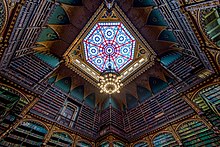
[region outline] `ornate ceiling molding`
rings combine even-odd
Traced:
[[[86,61],[83,43],[82,43],[84,39],[93,27],[99,22],[121,22],[136,40],[134,55],[134,58],[132,62],[125,66],[125,68],[120,71],[120,74],[123,75],[122,81],[125,85],[129,83],[134,79],[153,65],[154,65],[154,61],[156,56],[156,54],[145,39],[142,36],[123,12],[116,3],[114,6],[114,8],[112,8],[112,13],[108,14],[107,9],[104,4],[101,4],[101,5],[88,22],[64,54],[63,57],[65,61],[65,65],[74,71],[85,79],[91,83],[96,86],[99,80],[100,72]]]

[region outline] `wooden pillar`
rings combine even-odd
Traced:
[[[181,147],[183,146],[181,139],[177,132],[174,130],[172,124],[169,128],[173,135],[175,139]]]
[[[113,136],[109,136],[109,147],[113,147],[113,143],[114,139]]]
[[[43,141],[43,145],[41,146],[46,147],[48,142],[52,135],[55,129],[55,127],[53,124],[50,129],[49,128],[47,135],[46,133],[45,137]]]
[[[147,144],[148,142],[149,147],[153,147],[152,139],[149,137],[151,136],[147,136],[146,138]]]
[[[196,103],[195,105],[190,99],[192,99],[186,96],[183,96],[186,98],[184,98],[187,103],[195,110],[198,115],[196,116],[198,117],[204,122],[209,129],[213,127],[213,125],[207,120],[205,116],[204,116],[200,114],[204,114],[203,113],[197,105],[196,107]]]
[[[39,98],[36,98],[27,106],[26,107],[22,112],[21,115],[23,116],[27,114],[30,110],[39,100]],[[26,96],[29,98],[30,97],[34,97],[32,96]]]
[[[197,114],[201,114],[202,112],[198,106],[194,104],[191,100],[192,99],[187,96],[188,95],[183,95],[182,97],[191,107]]]

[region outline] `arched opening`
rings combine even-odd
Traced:
[[[125,147],[125,144],[121,142],[117,141],[116,141],[114,142],[113,143],[113,147]]]
[[[211,41],[213,41],[219,48],[220,46],[220,7],[216,7],[216,8],[207,9],[206,12],[204,10],[205,15],[203,17],[204,21],[202,23],[204,24],[204,28],[206,33]]]
[[[53,133],[49,141],[48,140],[47,146],[56,147],[71,147],[73,143],[73,141],[71,137],[67,134],[63,132],[57,132]]]
[[[137,86],[137,94],[140,102],[144,102],[144,101],[152,96],[152,93],[146,88],[141,86]]]
[[[73,104],[69,103],[66,103],[64,106],[62,111],[61,112],[60,116],[58,118],[58,122],[65,126],[69,126],[72,127],[76,118],[78,111],[79,108]]]
[[[37,122],[31,121],[24,121],[12,131],[6,137],[0,141],[0,144],[3,146],[35,146],[37,147],[42,146],[44,138],[48,131],[43,125]]]
[[[195,97],[192,100],[200,109],[203,113],[203,114],[212,124],[220,129],[220,84],[217,84],[210,86],[203,89],[199,91]]]
[[[105,141],[101,143],[98,147],[109,147],[109,145],[110,147],[109,142]]]
[[[54,83],[55,86],[63,91],[67,93],[70,92],[71,84],[71,77],[66,77],[62,79],[61,79]]]
[[[135,144],[134,147],[148,147],[148,144],[145,142],[139,142]]]
[[[138,104],[137,98],[130,94],[126,94],[126,98],[127,108],[130,109],[131,109],[137,106]]]
[[[178,143],[177,142],[171,133],[167,133],[168,132],[164,133],[161,133],[156,136],[153,140],[153,144],[155,147],[168,146],[178,146]]]
[[[95,108],[96,106],[96,98],[95,93],[93,93],[89,95],[85,98],[85,104],[89,105],[91,108]]]
[[[84,85],[80,85],[82,86],[79,86],[75,88],[72,90],[71,89],[70,95],[74,98],[80,101],[83,101],[84,95]]]
[[[159,93],[161,91],[167,87],[168,87],[168,84],[162,80],[158,78],[154,77],[150,77],[149,80],[149,81],[151,88],[152,92],[155,94]]]
[[[76,145],[76,147],[92,147],[91,144],[84,141],[78,141]]]
[[[19,117],[19,116],[25,107],[29,102],[26,98],[17,91],[14,90],[14,89],[1,85],[0,86],[0,100],[1,98],[0,105],[0,134],[2,133],[12,125]]]
[[[2,87],[1,89],[0,87],[0,95],[1,99],[0,104],[1,102],[0,109],[0,117],[2,121],[6,116],[9,111],[15,106],[20,99],[20,96],[14,93],[7,88],[6,87]]]

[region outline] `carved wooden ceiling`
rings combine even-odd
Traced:
[[[102,0],[93,1],[87,0],[82,1],[78,0],[73,1],[69,0],[59,0],[52,6],[53,2],[45,1],[46,7],[51,7],[48,11],[41,14],[33,13],[33,17],[28,13],[22,16],[20,12],[24,11],[17,7],[18,11],[11,21],[12,31],[9,39],[5,35],[5,42],[10,42],[3,48],[8,50],[4,53],[7,57],[3,55],[1,67],[5,75],[11,77],[12,73],[19,77],[12,77],[13,80],[18,81],[30,90],[37,92],[43,84],[54,86],[73,97],[71,93],[77,89],[81,89],[83,97],[79,101],[85,100],[92,94],[96,95],[90,101],[94,101],[93,108],[97,107],[101,109],[103,104],[108,100],[109,96],[104,94],[100,94],[98,89],[94,85],[95,82],[88,78],[88,73],[81,73],[76,67],[75,71],[69,68],[64,56],[66,51],[70,48],[72,43],[78,39],[78,36],[85,26],[89,26],[88,22],[93,18],[102,5],[103,9],[105,6]],[[208,69],[210,74],[213,70],[206,58],[201,54],[197,54],[201,51],[197,40],[186,18],[182,16],[184,24],[188,24],[187,28],[181,27],[176,15],[168,16],[163,13],[165,7],[158,8],[156,3],[152,0],[147,1],[129,0],[117,0],[116,5],[127,19],[122,19],[130,21],[136,31],[134,35],[142,36],[152,50],[155,54],[155,63],[147,67],[143,66],[139,71],[131,74],[130,78],[122,90],[120,94],[111,95],[119,109],[133,107],[170,86],[177,84],[186,80],[187,86],[191,87],[189,79],[193,79],[193,83],[202,79],[198,76],[202,74],[203,70]],[[79,46],[71,53],[81,57],[83,53]],[[29,68],[33,64],[38,68],[35,69]],[[31,9],[31,6],[25,5],[25,8]],[[186,33],[184,29],[189,29]],[[191,34],[191,39],[187,38]],[[30,59],[35,61],[29,62]],[[16,42],[14,41],[20,39]],[[182,70],[177,69],[182,68]]]

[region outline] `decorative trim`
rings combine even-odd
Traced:
[[[2,56],[4,51],[8,46],[9,39],[11,35],[15,24],[18,16],[22,7],[23,4],[24,6],[25,0],[22,0],[15,6],[13,15],[12,16],[11,14],[12,18],[9,23],[10,23],[8,26],[8,27],[4,40],[3,39],[4,43],[2,47],[1,46],[0,55],[0,59]]]
[[[200,87],[194,91],[188,94],[187,97],[191,100],[195,98],[198,93],[199,92],[203,89],[211,86],[220,84],[220,77],[218,78],[217,78],[211,82],[206,85],[204,85],[201,87]]]
[[[202,87],[206,84],[210,82],[212,82],[210,83],[217,81],[215,82],[220,81],[220,77],[217,75],[212,75],[212,76],[202,82],[200,82],[200,83],[196,85],[184,92],[185,93],[187,93],[187,97],[190,97],[188,98],[192,97],[193,94],[195,90],[197,90]]]
[[[29,104],[31,100],[32,102],[33,98],[34,97],[27,97],[26,94],[22,93],[21,91],[10,86],[2,83],[0,83],[0,87],[5,87],[10,89],[14,92],[16,93],[14,94],[18,93],[19,95],[20,96],[24,98],[28,101]]]
[[[54,122],[50,120],[47,119],[35,114],[31,113],[28,114],[28,115],[33,118],[35,118],[41,121],[43,121],[49,124],[51,124],[61,129],[69,132],[73,132],[73,134],[77,135],[82,136],[82,137],[92,141],[94,138],[90,138],[86,136],[79,134],[81,133],[75,132],[69,128],[65,127],[61,125],[56,122]]]
[[[182,124],[183,125],[185,123],[193,121],[198,121],[203,123],[206,127],[210,129],[210,127],[211,126],[207,125],[208,124],[197,115],[195,115],[195,116],[180,123],[176,126],[175,131],[178,132],[178,130]]]
[[[176,141],[175,137],[174,137],[172,132],[167,130],[163,130],[163,131],[158,132],[154,134],[151,138],[152,145],[155,138],[156,137],[161,134],[166,133],[171,134],[174,138]],[[166,129],[168,129],[167,127]]]
[[[2,25],[0,29],[0,33],[2,36],[2,33],[5,29],[7,25],[9,16],[8,6],[6,0],[0,0],[0,3],[4,4],[2,6],[4,9],[3,13],[4,17],[4,20]],[[2,38],[0,35],[0,43]]]

